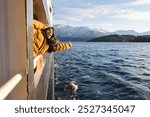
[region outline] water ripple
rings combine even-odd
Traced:
[[[150,49],[150,43],[89,43],[83,42],[85,43],[79,42],[81,43],[73,43],[74,47],[69,51],[59,52],[55,55],[55,95],[56,99],[89,99],[93,100],[100,99],[109,99],[107,100],[114,99],[112,100],[119,99],[150,99],[150,60],[149,61],[150,55],[149,51]],[[75,80],[78,85],[79,89],[75,95],[71,95],[65,94],[64,90],[63,90],[65,82],[71,80]]]

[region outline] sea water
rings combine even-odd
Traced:
[[[55,99],[62,99],[60,100],[68,99],[91,100],[120,100],[124,99],[127,100],[146,99],[150,99],[150,43],[140,43],[110,42],[112,43],[106,42],[73,42],[73,48],[67,51],[59,52],[55,53]],[[75,81],[78,86],[78,91],[74,94],[69,94],[64,91],[64,85],[71,81]]]

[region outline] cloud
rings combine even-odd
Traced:
[[[87,9],[83,8],[65,8],[63,9],[67,12],[72,16],[75,16],[81,18],[81,19],[86,18],[94,18],[96,13],[95,12],[94,10],[96,9],[91,8]]]
[[[150,18],[150,11],[140,11],[142,10],[138,11],[137,9],[120,6],[110,5],[100,5],[102,6],[97,6],[89,8],[64,8],[65,12],[68,12],[68,17],[71,17],[73,21],[74,17],[79,20],[76,21],[81,21],[88,18],[91,19],[102,17],[106,16],[106,17],[126,19],[133,20],[148,20],[149,22]],[[147,1],[145,0],[144,0],[145,2]],[[138,2],[137,0],[136,3]],[[144,3],[143,1],[142,3]]]
[[[95,24],[94,21],[93,23],[89,23],[87,24],[90,28],[95,29],[95,28],[98,29],[101,27],[102,29],[106,29],[110,27],[111,27],[115,26],[111,23],[107,22],[99,22]]]
[[[67,22],[80,22],[82,20],[79,18],[74,17],[62,16],[58,16],[53,18],[55,19],[54,22],[56,24],[67,24]]]
[[[113,16],[113,17],[125,19],[132,20],[145,20],[150,21],[150,12],[145,11],[141,12],[143,11],[134,11],[130,10],[128,11],[127,11],[123,13],[119,13]]]
[[[137,6],[146,5],[150,5],[150,0],[136,0],[132,1],[124,5],[131,6]]]
[[[76,8],[69,7],[65,7],[61,9],[64,14],[59,15],[58,14],[56,18],[57,22],[67,23],[68,21],[73,22],[81,22],[87,19],[97,19],[102,20],[100,19],[104,17],[111,18],[127,19],[130,20],[143,20],[150,21],[150,11],[146,10],[143,11],[134,7],[131,7],[131,5],[139,5],[150,4],[150,0],[135,0],[130,2],[117,5],[101,5],[93,6],[85,8],[81,8],[75,7]]]
[[[61,9],[64,10],[62,11],[66,13],[63,15],[56,15],[58,16],[54,18],[58,20],[59,23],[59,21],[64,22],[70,21],[73,22],[79,22],[85,19],[90,19],[88,18],[92,19],[90,18],[96,18],[97,12],[96,14],[95,9],[91,9],[77,8],[65,8]]]
[[[104,22],[99,22],[95,24],[96,23],[91,23],[87,24],[93,27],[99,26],[97,27],[102,26],[108,27],[106,26],[111,27],[114,25],[112,23],[106,22],[102,21]]]
[[[110,15],[115,12],[119,10],[120,10],[120,9],[114,6],[110,5],[105,5],[101,6],[97,6],[84,9],[86,8],[64,8],[65,12],[68,12],[70,16],[75,16],[81,19],[88,18],[95,18],[99,16],[106,15]]]

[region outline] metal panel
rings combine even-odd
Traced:
[[[54,86],[55,88],[54,83],[54,55],[55,54],[51,53],[50,60],[50,73],[49,84],[48,88],[47,99],[52,100],[54,100],[54,93],[55,95]]]
[[[15,88],[22,79],[22,75],[20,74],[16,74],[16,75],[4,84],[0,89],[0,100],[2,100],[6,98],[11,92],[14,88],[14,86]]]
[[[30,64],[29,63],[28,82],[28,95],[29,93],[28,99],[47,99],[47,96],[49,84],[49,78],[53,79],[54,75],[52,74],[54,73],[53,68],[53,54],[51,54],[45,53],[43,56],[45,65],[44,63],[43,66],[40,66],[40,69],[39,67],[34,75],[33,74],[33,53],[30,52],[33,52],[32,40],[33,36],[31,34],[32,31],[31,26],[32,25],[31,21],[33,18],[32,19],[31,14],[34,15],[32,14],[36,15],[37,19],[41,22],[46,24],[47,22],[46,16],[43,5],[42,0],[33,0],[33,3],[30,2],[32,1],[27,1],[27,26],[28,28],[27,32],[28,38],[28,57]],[[53,85],[50,85],[52,91],[54,89]],[[54,90],[52,93],[52,95],[54,94]],[[30,10],[33,9],[33,11]],[[32,5],[34,6],[29,6]],[[38,60],[37,61],[38,63]]]
[[[43,2],[44,7],[46,15],[46,16],[49,26],[53,27],[53,13],[52,4],[52,0],[42,0]]]
[[[27,24],[27,45],[28,57],[27,55],[28,59],[28,99],[36,99],[35,85],[34,80],[34,68],[33,63],[34,65],[33,56],[33,1],[31,0],[26,0],[26,14],[27,18],[26,16]]]
[[[0,3],[0,11],[1,15],[0,20],[0,39],[2,43],[0,43],[1,48],[0,51],[0,62],[1,76],[0,78],[1,86],[6,82],[12,77],[16,74],[21,72],[23,73],[23,77],[21,81],[14,89],[8,97],[7,99],[27,99],[27,88],[26,69],[26,65],[27,59],[26,54],[26,29],[25,10],[25,1],[23,0],[1,0]]]
[[[49,89],[50,98],[48,99],[55,99],[53,98],[54,96],[54,84],[53,86],[54,82],[53,84],[54,78],[54,76],[53,63],[54,65],[53,60],[53,53],[47,55],[47,59],[45,59],[46,63],[46,64],[45,66],[39,82],[39,83],[36,88],[36,98],[39,99],[47,99],[48,89]]]
[[[6,48],[8,45],[8,35],[6,33],[8,29],[8,24],[7,11],[8,13],[7,2],[4,0],[0,0],[0,87],[8,80],[9,76],[9,64],[8,60],[9,58],[8,54],[9,56],[9,52],[8,48]]]

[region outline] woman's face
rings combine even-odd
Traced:
[[[48,27],[46,30],[46,32],[47,38],[51,38],[51,36],[52,36],[54,32],[53,28]]]

